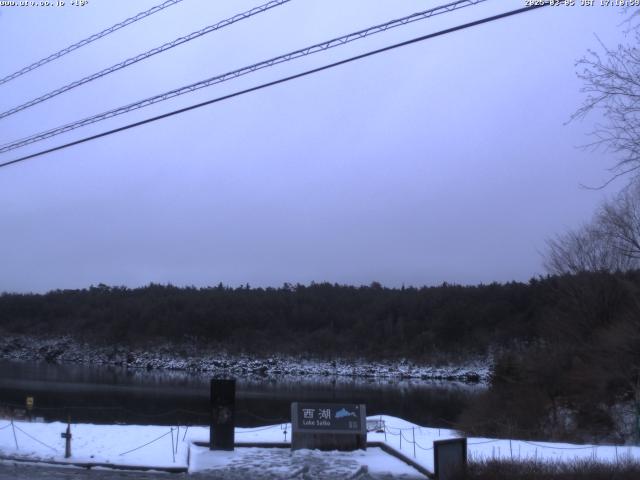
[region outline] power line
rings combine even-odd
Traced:
[[[0,146],[0,153],[2,153],[73,130],[90,124],[110,118],[203,88],[227,81],[262,69],[346,44],[384,31],[438,15],[481,3],[487,0],[458,0],[451,3],[416,13],[327,41],[310,46],[242,68],[216,76],[136,102],[46,131],[35,134]]]
[[[36,105],[85,84],[130,66],[148,58],[193,40],[202,36],[258,14],[270,9],[289,2],[291,0],[272,0],[264,4],[233,16],[229,18],[208,26],[155,48],[127,59],[83,78],[63,86],[8,110],[0,113],[0,119],[4,118]]]
[[[0,79],[0,85],[10,81],[35,69],[59,58],[69,53],[129,25],[178,3],[184,0],[168,0],[163,3],[145,11],[141,12],[136,15],[114,25],[100,32],[71,45],[34,63]]]
[[[104,132],[31,154],[0,164],[0,168],[40,156],[123,131],[139,126],[202,107],[273,86],[349,63],[395,49],[465,29],[494,21],[550,5],[546,2],[541,4],[525,7],[460,25],[371,51],[309,70],[256,86],[183,108]]]

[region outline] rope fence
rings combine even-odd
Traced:
[[[536,447],[535,457],[537,457],[537,449],[556,450],[593,450],[593,456],[597,456],[597,449],[600,447],[613,447],[616,451],[616,458],[618,458],[618,449],[629,446],[617,445],[599,445],[577,446],[569,446],[547,445],[524,440],[504,439],[489,439],[480,441],[468,442],[469,446],[483,445],[501,442],[509,442],[507,453],[514,459],[514,444],[518,444],[517,456],[520,458],[520,445],[525,444]],[[385,438],[387,433],[393,436],[399,437],[399,449],[403,451],[403,442],[413,448],[415,458],[416,454],[416,448],[425,451],[431,451],[434,447],[425,447],[415,440],[415,428],[421,435],[423,430],[419,427],[407,427],[385,426]],[[412,430],[412,439],[404,433]],[[500,455],[500,446],[498,446],[498,455]],[[492,454],[495,458],[495,446]]]
[[[513,425],[498,421],[494,419],[482,421],[476,421],[472,424],[463,424],[440,418],[436,418],[432,421],[448,425],[450,429],[464,432],[470,435],[474,435],[475,434],[474,430],[481,430],[489,426],[498,426],[502,428],[511,435],[519,435],[525,438],[532,435],[532,430],[528,429],[519,428]],[[603,428],[590,428],[589,432],[596,434],[611,435],[612,433],[611,429]],[[486,436],[487,434],[478,433],[480,434],[477,436]],[[620,446],[623,444],[618,444],[616,445]],[[430,427],[433,428],[440,428],[438,427]]]
[[[553,450],[592,450],[595,458],[598,447],[615,447],[617,460],[618,456],[617,448],[623,448],[629,445],[616,444],[606,445],[564,446],[543,444],[525,440],[502,438],[497,438],[468,442],[469,446],[483,445],[500,442],[509,442],[507,453],[514,457],[514,443],[518,443],[517,455],[520,459],[520,445],[525,444],[536,448],[536,458],[538,449]],[[433,450],[433,446],[427,447],[416,440],[416,428],[421,438],[434,428],[423,428],[418,426],[404,427],[393,425],[388,425],[382,422],[383,427],[380,433],[384,433],[386,439],[387,434],[398,438],[399,450],[403,450],[403,443],[413,450],[413,456],[417,457],[416,448],[426,452]],[[164,417],[177,414],[184,414],[209,418],[209,414],[204,412],[185,409],[175,409],[164,412],[146,413],[133,411],[125,407],[111,406],[78,406],[76,407],[67,407],[66,410],[117,410],[135,415],[153,418]],[[287,432],[290,428],[290,419],[279,417],[264,417],[246,410],[238,410],[237,414],[246,415],[261,421],[275,423],[271,425],[245,429],[236,431],[237,435],[266,431],[280,428],[286,437]],[[172,427],[167,432],[154,439],[139,446],[118,454],[122,456],[131,453],[159,441],[166,436],[171,435],[171,450],[175,463],[175,456],[178,452],[178,445],[180,438],[180,427]],[[0,431],[12,428],[16,449],[18,449],[18,432],[41,445],[55,452],[55,448],[35,437],[16,424],[12,418],[10,422],[0,427]],[[38,407],[38,410],[64,410],[64,407]],[[185,441],[189,425],[185,424],[181,442]],[[16,406],[18,405],[2,402],[0,406]],[[453,426],[457,424],[440,419],[444,422]],[[439,437],[441,428],[437,428]],[[412,435],[407,435],[410,430]]]
[[[185,415],[205,419],[210,418],[210,413],[180,408],[159,412],[144,412],[132,410],[126,407],[118,406],[92,406],[79,405],[67,407],[35,407],[32,412],[63,411],[75,412],[88,411],[117,411],[135,416],[147,418],[160,418],[181,415]],[[487,433],[481,434],[482,427],[491,424],[496,424],[495,421],[476,422],[472,427],[444,419],[438,418],[433,421],[448,425],[450,429],[464,432],[468,435],[477,436],[488,436]],[[261,422],[278,423],[288,423],[291,419],[282,417],[265,417],[243,409],[235,411],[237,415],[245,415]],[[523,441],[531,435],[531,431],[520,429],[509,425],[499,424],[514,435],[520,436],[519,440]],[[422,428],[418,426],[414,427],[401,427],[390,425],[385,425],[385,432],[397,436],[392,430],[396,432],[401,431],[405,432],[417,428],[422,435]],[[0,409],[4,407],[25,410],[25,406],[9,402],[0,402]],[[468,428],[476,428],[480,429],[479,435],[475,435],[474,430],[469,431]],[[611,446],[625,447],[625,443],[612,443]],[[602,434],[611,434],[611,430],[602,430]],[[437,428],[440,434],[441,427],[429,427]],[[183,422],[184,418],[176,422]],[[1,430],[7,427],[0,427]]]
[[[250,433],[268,430],[276,428],[281,428],[281,426],[279,425],[272,425],[270,426],[253,429],[241,431],[237,431],[234,433],[239,434]]]
[[[171,434],[171,451],[174,464],[175,462],[175,457],[178,452],[179,437],[180,431],[180,427],[170,427],[169,431],[148,442],[126,451],[119,454],[119,456],[123,456],[148,446]],[[3,430],[12,427],[16,450],[19,450],[18,439],[16,435],[16,431],[22,434],[41,445],[57,453],[57,449],[37,438],[26,431],[17,425],[12,419],[11,422],[1,427],[0,430]],[[188,429],[188,425],[185,429],[182,442],[184,442]],[[174,430],[177,433],[174,440]],[[256,429],[256,431],[267,429],[265,428],[261,429]]]
[[[418,443],[416,441],[415,445],[422,450],[426,451],[430,451],[433,450],[433,447],[423,447]]]
[[[549,449],[568,450],[591,449],[599,447],[609,447],[622,448],[628,446],[626,443],[613,443],[593,446],[565,447],[557,447],[537,444],[523,438],[497,438],[481,442],[477,442],[469,443],[469,445],[478,445],[484,443],[491,443],[499,441],[504,441],[521,442],[541,448]],[[519,429],[505,424],[499,424],[506,428],[515,435],[521,435],[525,438],[532,433],[528,430]],[[436,421],[450,425],[450,429],[465,432],[463,425],[440,418]],[[398,431],[405,431],[410,430],[415,427],[400,427],[389,425],[386,428]],[[486,422],[475,423],[474,427],[480,427],[483,425],[488,425],[495,422],[486,421]],[[438,436],[440,436],[440,427],[429,427],[429,428],[438,430]],[[600,430],[604,434],[610,434],[611,430]],[[396,436],[399,435],[388,430],[386,432]],[[421,427],[416,426],[419,432],[422,433]],[[461,436],[474,436],[471,431],[471,435],[464,434]]]
[[[399,447],[402,451],[402,439],[407,443],[413,447],[413,453],[414,459],[416,456],[416,447],[424,451],[428,451],[433,450],[433,446],[427,447],[420,445],[420,443],[415,440],[415,431],[416,427],[408,427],[404,428],[396,427],[389,427],[385,425],[384,429],[385,433],[395,436],[399,436]],[[408,439],[403,433],[403,431],[407,431],[412,430],[412,439]],[[398,433],[394,433],[389,429],[394,428],[399,431]],[[418,426],[419,433],[422,432]]]
[[[537,444],[532,442],[522,440],[518,440],[526,444],[534,446],[538,448],[560,450],[576,450],[595,449],[599,447],[596,445],[587,446],[579,447],[562,447],[556,446],[552,447],[544,445]],[[614,445],[615,448],[618,445]]]
[[[58,451],[53,447],[41,441],[28,433],[13,423],[13,422],[9,425],[13,425],[13,429],[14,428],[32,440],[54,451],[54,453]]]
[[[173,434],[174,428],[173,430],[173,426],[169,431],[158,437],[157,438],[137,447],[127,451],[119,454],[119,456],[122,456],[133,452],[141,449],[156,442],[165,437],[168,435]],[[172,446],[172,453],[173,451],[173,444]]]
[[[493,439],[491,440],[482,441],[478,442],[471,442],[467,444],[469,445],[479,445],[483,444],[494,443],[500,441],[500,439]]]

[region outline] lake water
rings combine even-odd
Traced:
[[[56,420],[65,421],[69,415],[72,422],[184,425],[208,423],[210,375],[177,371],[149,371],[110,366],[94,366],[0,361],[0,408],[6,414],[12,409],[24,409],[26,396],[34,396],[33,416],[50,421]],[[368,415],[385,414],[401,417],[421,425],[447,427],[484,387],[453,382],[439,382],[419,380],[374,380],[327,376],[310,378],[237,378],[236,402],[237,426],[249,427],[289,421],[291,401],[314,401],[366,403]]]

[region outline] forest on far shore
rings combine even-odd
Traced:
[[[0,294],[0,328],[9,333],[44,335],[71,335],[86,341],[124,344],[143,347],[148,344],[184,341],[217,346],[232,353],[266,354],[277,353],[292,354],[307,353],[323,356],[359,356],[371,358],[410,358],[418,361],[431,359],[433,353],[484,354],[490,346],[511,344],[515,340],[529,341],[539,336],[538,329],[544,329],[538,312],[541,305],[557,303],[555,285],[559,280],[533,280],[528,284],[517,283],[485,285],[470,287],[443,284],[437,287],[390,289],[376,284],[359,287],[329,284],[287,285],[277,288],[226,287],[196,288],[152,284],[141,288],[111,287],[102,285],[80,290],[59,290],[43,294]]]
[[[359,287],[325,283],[306,285],[284,285],[278,288],[227,287],[221,284],[215,287],[201,288],[153,284],[139,288],[113,287],[101,285],[79,290],[57,290],[42,294],[0,294],[0,330],[8,334],[30,334],[38,336],[69,335],[84,341],[142,347],[160,342],[186,342],[218,347],[231,353],[266,354],[309,354],[324,357],[361,357],[375,359],[410,359],[418,362],[434,360],[434,353],[457,359],[495,352],[518,352],[534,349],[584,348],[592,342],[599,344],[598,351],[609,344],[634,338],[626,329],[634,330],[640,309],[640,269],[622,273],[590,272],[542,277],[528,282],[469,286],[444,284],[430,287],[386,288],[377,283]]]
[[[619,432],[613,412],[618,404],[640,405],[640,269],[623,272],[585,272],[543,277],[522,283],[464,286],[444,284],[432,287],[386,288],[377,283],[359,287],[331,284],[287,285],[277,288],[224,287],[198,288],[153,284],[140,288],[98,286],[80,290],[60,290],[42,294],[0,294],[0,334],[29,334],[37,336],[71,335],[84,342],[144,348],[163,343],[188,344],[219,348],[229,353],[302,355],[323,358],[408,359],[422,364],[443,359],[460,361],[491,353],[495,362],[490,389],[459,419],[466,430],[495,435],[541,436],[572,439],[576,432]],[[635,427],[629,424],[626,435],[634,434]]]

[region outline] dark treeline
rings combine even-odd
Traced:
[[[463,360],[473,355],[492,353],[496,359],[491,388],[459,418],[464,430],[482,435],[575,438],[576,432],[591,432],[596,438],[627,439],[640,433],[636,412],[640,414],[640,270],[622,273],[588,272],[534,279],[529,282],[472,286],[443,285],[435,287],[390,289],[375,283],[365,288],[327,284],[298,285],[264,289],[244,287],[181,288],[157,285],[134,289],[100,286],[82,290],[53,291],[46,294],[4,294],[0,296],[0,328],[5,334],[70,335],[86,341],[141,347],[159,342],[168,342],[219,347],[231,353],[312,355],[324,357],[405,358],[417,361],[431,361],[438,358]],[[619,409],[622,404],[631,410],[626,412]]]
[[[263,353],[304,353],[373,357],[405,357],[415,359],[431,358],[433,352],[470,353],[485,353],[489,346],[507,344],[513,339],[531,339],[537,335],[536,307],[541,301],[537,299],[548,289],[543,282],[533,281],[528,285],[520,283],[466,287],[443,284],[437,287],[390,289],[375,283],[370,286],[358,287],[324,284],[299,285],[265,289],[244,287],[182,288],[152,284],[146,287],[133,289],[101,285],[81,290],[52,291],[46,294],[4,294],[0,296],[0,327],[7,332],[46,335],[72,334],[90,340],[143,345],[148,342],[186,340],[218,345],[232,352]]]

